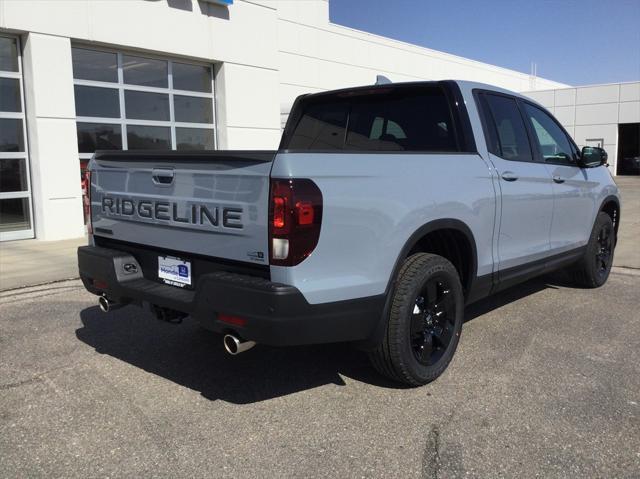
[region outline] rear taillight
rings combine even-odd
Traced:
[[[87,226],[87,230],[88,234],[92,234],[91,211],[91,172],[85,169],[82,182],[83,208],[85,223]]]
[[[310,255],[318,243],[320,232],[322,216],[322,195],[316,184],[308,179],[272,179],[271,184],[270,210],[269,219],[270,264],[284,266],[295,266],[301,262]]]

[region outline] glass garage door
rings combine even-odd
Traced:
[[[19,39],[15,37],[0,35],[0,241],[33,238],[33,227],[25,117],[21,60]]]
[[[215,149],[215,115],[212,65],[165,58],[144,54],[132,53],[74,45],[72,51],[78,144],[81,162],[84,166],[95,150],[165,149],[170,150]]]

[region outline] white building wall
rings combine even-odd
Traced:
[[[71,47],[69,38],[31,33],[26,38],[23,58],[25,94],[32,184],[35,234],[39,239],[50,240],[78,237],[84,234],[82,204],[82,196],[79,179],[73,83],[69,81],[72,77]]]
[[[373,83],[377,74],[384,74],[394,81],[433,80],[448,78],[471,79],[517,90],[558,88],[566,85],[538,78],[533,81],[529,75],[331,24],[327,0],[237,0],[228,8],[196,0],[0,0],[0,29],[21,36],[24,46],[25,90],[36,238],[57,239],[80,236],[83,232],[71,56],[71,44],[78,44],[202,61],[213,64],[215,68],[217,147],[223,149],[272,149],[278,146],[282,125],[296,96],[315,91]]]
[[[224,65],[229,68],[219,68],[220,78],[216,77],[216,96],[224,100],[226,111],[219,112],[219,148],[271,148],[276,145],[280,130],[279,109],[279,90],[277,52],[277,12],[275,2],[240,1],[228,8],[194,0],[147,1],[143,0],[118,1],[102,0],[57,0],[53,1],[31,0],[0,0],[0,27],[20,32],[37,32],[69,38],[73,41],[119,48],[130,51],[145,51],[161,55],[188,58]],[[258,104],[248,115],[234,112],[246,113],[246,104]],[[68,83],[72,85],[72,73],[69,69]],[[226,119],[232,122],[227,133]],[[262,99],[271,99],[268,106]],[[51,91],[43,94],[56,95]],[[240,82],[245,88],[237,87]],[[73,100],[69,105],[74,109]]]
[[[626,123],[640,123],[640,82],[625,83],[567,88],[529,92],[524,93],[550,110],[568,131],[580,147],[590,144],[599,139],[603,140],[603,147],[609,155],[610,170],[615,174],[617,169],[618,137],[618,125]]]

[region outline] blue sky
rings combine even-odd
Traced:
[[[640,80],[640,0],[495,0],[491,1],[451,0],[329,0],[331,22],[446,52],[528,73],[532,61],[536,62],[539,76],[574,85],[605,83]]]

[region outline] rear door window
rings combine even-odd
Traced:
[[[531,149],[524,122],[515,99],[500,95],[486,94],[484,95],[489,111],[487,117],[488,126],[491,140],[487,143],[490,152],[507,160],[520,161],[533,161]]]
[[[322,97],[310,99],[302,104],[303,112],[286,145],[288,149],[305,149],[367,151],[401,151],[446,152],[459,151],[453,119],[447,98],[440,87],[405,88],[374,90],[341,98],[337,95],[330,101]]]

